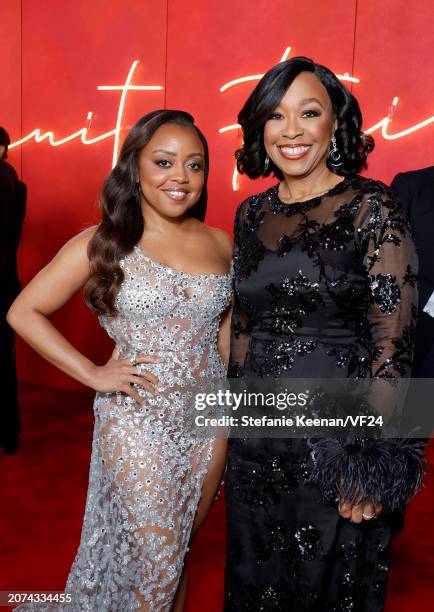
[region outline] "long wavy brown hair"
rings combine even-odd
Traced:
[[[141,150],[147,145],[158,128],[164,124],[171,123],[190,127],[195,130],[203,145],[205,161],[204,170],[204,186],[198,202],[188,211],[188,215],[203,221],[206,213],[207,197],[207,181],[209,169],[209,158],[207,141],[200,130],[195,126],[193,117],[186,112],[174,110],[158,110],[147,114],[137,121],[125,139],[116,165],[105,180],[100,197],[100,202],[102,219],[88,246],[88,255],[90,263],[90,276],[84,288],[85,301],[92,311],[99,315],[113,316],[117,314],[115,299],[124,277],[119,261],[131,251],[140,240],[144,230],[144,221],[141,208],[140,186],[136,183],[138,174],[138,161]]]

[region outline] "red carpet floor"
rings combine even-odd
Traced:
[[[63,590],[66,577],[78,546],[86,492],[92,428],[92,399],[89,394],[73,393],[24,385],[21,390],[22,420],[22,439],[19,453],[11,456],[0,455],[0,567],[0,591],[42,591]],[[423,492],[409,505],[405,527],[394,542],[389,590],[386,612],[431,612],[434,608],[434,454],[431,450],[431,468]],[[225,545],[225,522],[223,498],[221,496],[214,506],[206,524],[193,546],[190,562],[190,585],[187,612],[218,612],[222,610],[224,553]]]

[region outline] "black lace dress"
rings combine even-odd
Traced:
[[[408,377],[412,358],[417,296],[415,271],[417,262],[409,229],[386,185],[358,176],[348,177],[324,195],[305,202],[286,204],[279,199],[277,185],[244,201],[238,209],[235,224],[235,296],[229,376],[320,378]],[[388,570],[388,549],[393,529],[393,517],[419,487],[424,463],[420,442],[411,440],[362,440],[349,444],[344,439],[320,440],[316,446],[304,439],[230,439],[227,488],[228,538],[225,608],[226,612],[323,610],[376,612],[383,610]],[[367,482],[381,490],[384,512],[376,519],[356,524],[339,517],[337,509],[338,474],[344,465],[350,470],[354,461],[359,469],[349,478],[354,495],[368,496]],[[374,450],[385,468],[381,479],[377,478],[369,458]]]

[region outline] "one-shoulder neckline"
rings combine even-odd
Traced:
[[[193,278],[221,278],[223,279],[228,278],[232,275],[233,265],[233,261],[231,261],[231,265],[229,270],[227,274],[209,273],[198,273],[196,274],[176,269],[170,266],[152,258],[145,253],[140,245],[141,244],[136,244],[134,249],[139,256],[145,260],[146,260],[155,266],[164,269],[168,271],[174,275],[178,275]]]

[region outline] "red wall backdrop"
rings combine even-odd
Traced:
[[[121,91],[97,91],[97,85],[123,85],[133,61],[141,61],[133,75],[132,85],[161,85],[162,91],[129,91],[126,99],[121,137],[137,118],[155,108],[179,108],[191,112],[209,139],[211,154],[210,200],[207,222],[231,231],[233,215],[238,201],[264,186],[241,176],[237,193],[232,190],[233,153],[240,140],[236,130],[221,134],[218,129],[236,122],[236,114],[255,83],[245,82],[222,93],[219,88],[232,79],[262,73],[279,61],[287,47],[291,47],[290,56],[305,54],[340,74],[349,73],[360,80],[352,86],[364,112],[365,128],[370,128],[387,115],[395,95],[400,99],[388,131],[393,135],[432,117],[434,94],[432,12],[431,0],[314,0],[308,4],[289,0],[133,0],[77,0],[71,2],[64,0],[2,0],[0,7],[0,71],[1,77],[0,120],[15,142],[37,128],[53,132],[57,141],[85,127],[88,111],[94,112],[87,138],[93,138],[115,128]],[[86,147],[78,138],[57,147],[31,140],[10,151],[10,160],[29,187],[28,209],[20,257],[22,279],[26,283],[54,254],[67,239],[97,219],[97,196],[103,179],[111,167],[114,141],[112,137]],[[387,140],[376,130],[377,147],[370,160],[369,176],[389,182],[397,172],[434,164],[433,122],[399,139]],[[64,334],[81,350],[101,363],[111,348],[93,316],[85,310],[79,295],[53,318]],[[19,375],[22,380],[69,388],[77,386],[19,342]]]

